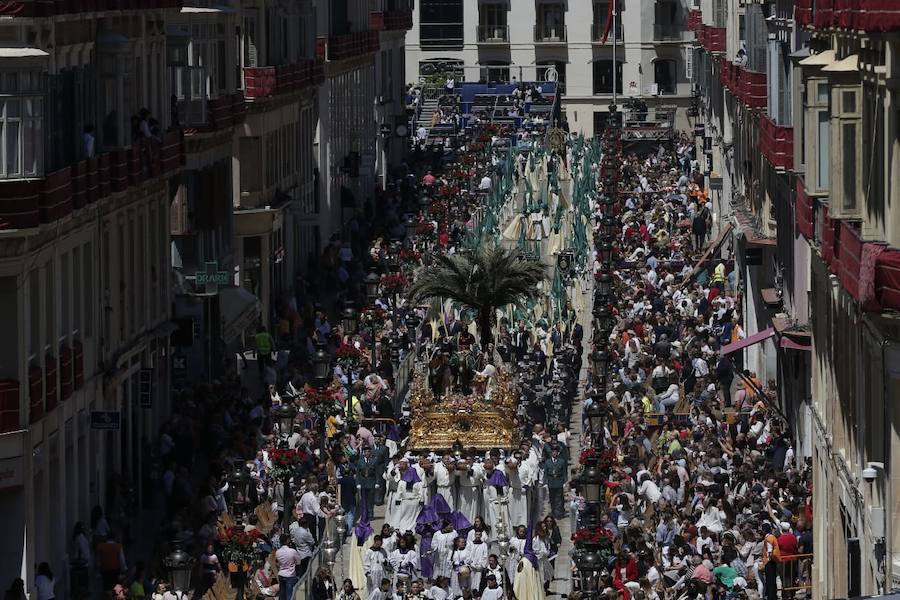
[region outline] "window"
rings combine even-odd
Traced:
[[[463,0],[420,0],[420,46],[427,47],[462,48],[464,38],[463,21]]]
[[[663,41],[670,40],[677,40],[681,39],[683,27],[682,26],[679,3],[672,0],[658,0],[655,7],[654,39]]]
[[[554,3],[546,2],[537,4],[538,11],[537,24],[535,30],[535,41],[565,41],[566,37],[565,24],[565,5],[561,3]]]
[[[592,41],[597,42],[602,40],[609,14],[610,6],[610,1],[594,2],[593,9]],[[615,39],[621,42],[623,34],[621,6],[615,16]],[[613,40],[613,27],[611,26],[608,36],[608,40]]]
[[[479,20],[478,41],[482,42],[493,41],[509,41],[507,21],[507,6],[504,4],[481,4],[479,8]]]
[[[830,88],[827,82],[820,80],[811,80],[807,83],[806,96],[808,105],[806,112],[808,118],[805,136],[805,144],[809,149],[804,153],[808,157],[806,165],[808,170],[807,183],[812,191],[820,193],[828,192],[830,188],[831,137]]]
[[[622,93],[622,61],[616,61],[615,72],[615,81],[613,78],[613,61],[609,59],[600,59],[593,62],[593,92],[595,95],[602,94],[613,94],[613,85],[618,93]]]
[[[842,209],[848,211],[855,211],[859,208],[857,200],[857,147],[857,123],[845,123],[842,127],[842,139],[841,143],[842,151]]]
[[[484,83],[495,82],[508,82],[510,79],[510,69],[508,63],[498,63],[494,64],[488,64],[480,68],[480,81]]]
[[[0,178],[36,177],[42,173],[43,153],[43,110],[44,74],[35,71],[23,72],[0,72]]]
[[[655,81],[657,88],[657,93],[661,95],[666,94],[675,94],[677,91],[677,61],[673,59],[659,59],[654,62],[654,71]]]
[[[831,180],[831,146],[829,141],[831,126],[831,118],[829,114],[823,110],[818,113],[817,133],[818,137],[817,141],[818,147],[817,157],[818,161],[816,173],[816,189],[822,191],[827,191]]]

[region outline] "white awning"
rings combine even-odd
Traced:
[[[812,55],[798,62],[802,66],[824,66],[829,65],[835,61],[835,52],[832,50],[828,50]]]
[[[217,14],[236,13],[235,9],[225,6],[219,6],[207,8],[205,7],[197,7],[183,6],[180,12],[183,14]]]
[[[859,70],[858,63],[858,55],[854,54],[827,66],[823,67],[822,72],[855,72]]]
[[[38,48],[24,47],[0,47],[0,59],[23,58],[41,58],[49,56],[47,52]]]
[[[260,315],[260,302],[253,294],[241,287],[228,287],[220,290],[219,295],[219,309],[221,320],[223,341],[227,344],[238,338],[245,330],[256,322]]]

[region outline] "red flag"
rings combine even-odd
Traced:
[[[608,5],[608,11],[607,18],[603,34],[601,43],[604,44],[606,43],[609,33],[613,23],[615,2],[618,0],[609,0]]]

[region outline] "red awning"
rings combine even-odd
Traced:
[[[720,351],[722,355],[726,355],[763,341],[775,335],[775,330],[772,326],[766,329],[750,336],[746,338],[722,347]]]
[[[801,351],[811,351],[811,345],[802,344],[795,341],[786,336],[782,336],[780,340],[780,346],[785,349],[789,349]]]

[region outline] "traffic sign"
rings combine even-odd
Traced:
[[[91,430],[119,430],[121,423],[121,413],[118,411],[91,411]]]

